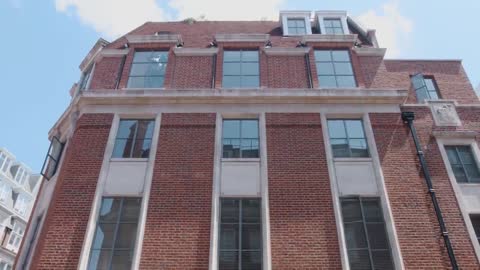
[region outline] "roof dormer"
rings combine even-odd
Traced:
[[[312,30],[311,23],[310,19],[311,13],[310,11],[280,11],[280,20],[282,27],[284,37],[285,36],[299,36],[312,34]]]
[[[321,34],[338,35],[349,34],[349,30],[347,22],[347,11],[315,11],[315,25],[319,30]]]

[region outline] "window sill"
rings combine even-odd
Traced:
[[[370,157],[343,157],[341,158],[333,158],[335,162],[368,162],[372,161],[372,158]]]
[[[147,162],[148,160],[148,158],[110,158],[110,161],[113,162]]]
[[[471,182],[464,183],[466,182],[458,183],[458,182],[456,183],[460,186],[467,187],[480,187],[480,183],[469,183]]]
[[[224,162],[260,162],[260,158],[221,158],[221,161]]]

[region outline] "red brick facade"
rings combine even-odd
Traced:
[[[136,95],[134,91],[125,91],[135,50],[169,50],[163,94],[188,89],[219,92],[222,87],[223,51],[231,49],[255,49],[259,51],[260,92],[265,89],[300,89],[314,92],[319,90],[314,49],[349,49],[358,91],[375,90],[408,90],[403,104],[390,104],[393,112],[372,112],[365,106],[354,113],[345,112],[346,118],[367,113],[370,119],[405,269],[450,269],[450,264],[433,206],[424,180],[410,132],[401,119],[400,110],[416,112],[415,126],[422,144],[460,269],[480,269],[479,262],[433,132],[439,130],[480,132],[480,103],[465,73],[460,61],[384,60],[382,56],[366,56],[356,52],[351,42],[309,42],[308,62],[304,55],[266,55],[263,42],[219,42],[217,56],[177,56],[173,51],[174,43],[129,44],[126,57],[105,57],[96,63],[90,90],[109,90]],[[168,105],[143,103],[146,107],[132,114],[132,118],[145,112],[161,114],[160,129],[140,260],[140,269],[208,269],[211,240],[215,137],[217,113],[236,117],[246,110],[232,111],[236,101],[218,106],[214,101],[203,101],[202,106],[185,109],[170,101]],[[333,104],[318,104],[318,111],[291,106],[290,102],[283,103],[286,112],[270,109],[281,102],[264,105],[252,100],[248,105],[257,111],[247,112],[248,118],[265,112],[268,177],[271,261],[272,269],[342,269],[341,256],[323,133],[320,110]],[[114,112],[123,117],[130,117],[123,109],[136,107],[135,100],[125,106],[101,100],[104,109],[112,104],[112,113],[99,114],[85,112],[80,118],[65,151],[65,160],[59,174],[53,199],[33,257],[32,269],[77,269]],[[279,22],[174,22],[168,23],[146,23],[129,34],[150,35],[156,32],[168,32],[181,35],[185,48],[206,48],[216,33],[269,34],[274,47],[294,48],[302,37],[283,37]],[[460,127],[436,127],[432,118],[430,107],[418,104],[410,79],[416,72],[435,78],[441,98],[458,101],[456,109],[462,122]],[[122,37],[108,45],[106,49],[123,49],[128,39]],[[359,108],[358,104],[340,104],[345,110]],[[139,96],[150,94],[149,90],[137,91]],[[371,103],[371,111],[379,104]]]

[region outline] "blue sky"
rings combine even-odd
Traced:
[[[146,21],[173,20],[204,15],[208,19],[244,19],[277,18],[279,9],[318,10],[346,10],[368,28],[376,28],[381,47],[388,47],[388,58],[451,59],[461,59],[475,88],[480,82],[480,65],[477,46],[480,40],[477,24],[473,22],[477,17],[480,10],[480,1],[468,0],[447,1],[419,0],[366,0],[360,1],[332,0],[328,1],[250,0],[235,1],[223,0],[172,0],[166,1],[140,0],[0,0],[0,32],[3,36],[0,43],[1,58],[0,73],[1,84],[0,93],[0,145],[6,148],[35,171],[39,171],[49,144],[46,134],[70,102],[69,89],[80,77],[78,65],[99,37],[110,40]]]

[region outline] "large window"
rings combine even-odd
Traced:
[[[479,169],[477,165],[470,146],[460,145],[462,146],[447,146],[445,147],[448,157],[450,163],[456,179],[460,183],[480,183],[480,176]]]
[[[57,137],[52,137],[51,143],[44,161],[41,172],[42,176],[48,180],[55,175],[60,160],[64,145]]]
[[[219,259],[219,269],[226,270],[242,270],[246,269],[251,270],[258,270],[262,269],[262,242],[261,209],[260,199],[235,199],[223,198],[221,201],[220,240]]]
[[[333,34],[335,35],[340,34],[344,34],[343,28],[342,27],[342,23],[340,19],[324,19],[325,34]]]
[[[14,250],[14,252],[17,252],[19,248],[20,244],[24,234],[24,227],[20,225],[19,224],[19,223],[15,221],[13,226],[13,230],[11,232],[9,240],[7,247],[9,249]]]
[[[348,197],[350,198],[341,198],[341,204],[344,227],[349,263],[352,270],[379,269],[385,270],[394,269],[388,237],[380,204],[380,200],[377,198]]]
[[[81,81],[80,84],[80,90],[86,90],[89,86],[91,79],[94,65],[92,64],[82,75]]]
[[[15,176],[14,180],[21,185],[24,185],[29,176],[28,172],[23,168],[19,166],[15,175]]]
[[[223,76],[222,87],[227,88],[258,88],[260,83],[259,82],[259,54],[257,50],[238,50],[234,51],[226,50],[223,56]]]
[[[29,199],[24,195],[20,193],[14,193],[16,194],[16,198],[14,204],[14,210],[19,214],[22,216],[27,216],[27,213],[28,207],[30,203],[30,199]]]
[[[148,158],[153,134],[155,120],[144,120],[122,119],[120,121],[119,128],[117,134],[114,148],[113,153],[113,158]]]
[[[301,35],[306,34],[306,28],[305,19],[303,18],[289,18],[287,19],[288,35]]]
[[[329,133],[330,143],[332,147],[333,157],[368,157],[369,155],[367,143],[365,136],[362,120],[354,119],[333,119],[328,121],[328,129]]]
[[[164,84],[164,78],[167,64],[168,60],[168,51],[137,51],[134,55],[133,62],[131,68],[127,88],[162,88]]]
[[[259,143],[258,120],[254,119],[229,119],[223,121],[223,158],[259,158]]]
[[[436,100],[440,98],[439,97],[437,87],[435,82],[433,78],[427,77],[425,77],[421,74],[417,74],[413,76],[412,75],[411,79],[417,98],[418,102],[422,102],[426,99]]]
[[[356,87],[356,83],[353,71],[349,53],[347,50],[314,50],[315,57],[317,73],[320,87],[328,88],[329,87],[333,88],[348,87]]]
[[[7,184],[4,181],[0,181],[0,202],[7,203],[12,199],[12,188]]]
[[[1,152],[0,153],[0,171],[3,171],[1,172],[6,173],[8,170],[11,163],[11,159],[5,154]]]
[[[95,270],[99,269],[106,270],[127,270],[131,269],[135,244],[136,243],[137,229],[141,202],[141,198],[103,198],[101,205],[100,212],[91,251],[88,268],[90,270]]]
[[[475,233],[480,244],[480,214],[473,214],[475,215],[470,215],[471,221],[474,228]]]
[[[12,269],[12,265],[6,262],[2,261],[0,261],[0,270],[10,270]]]

